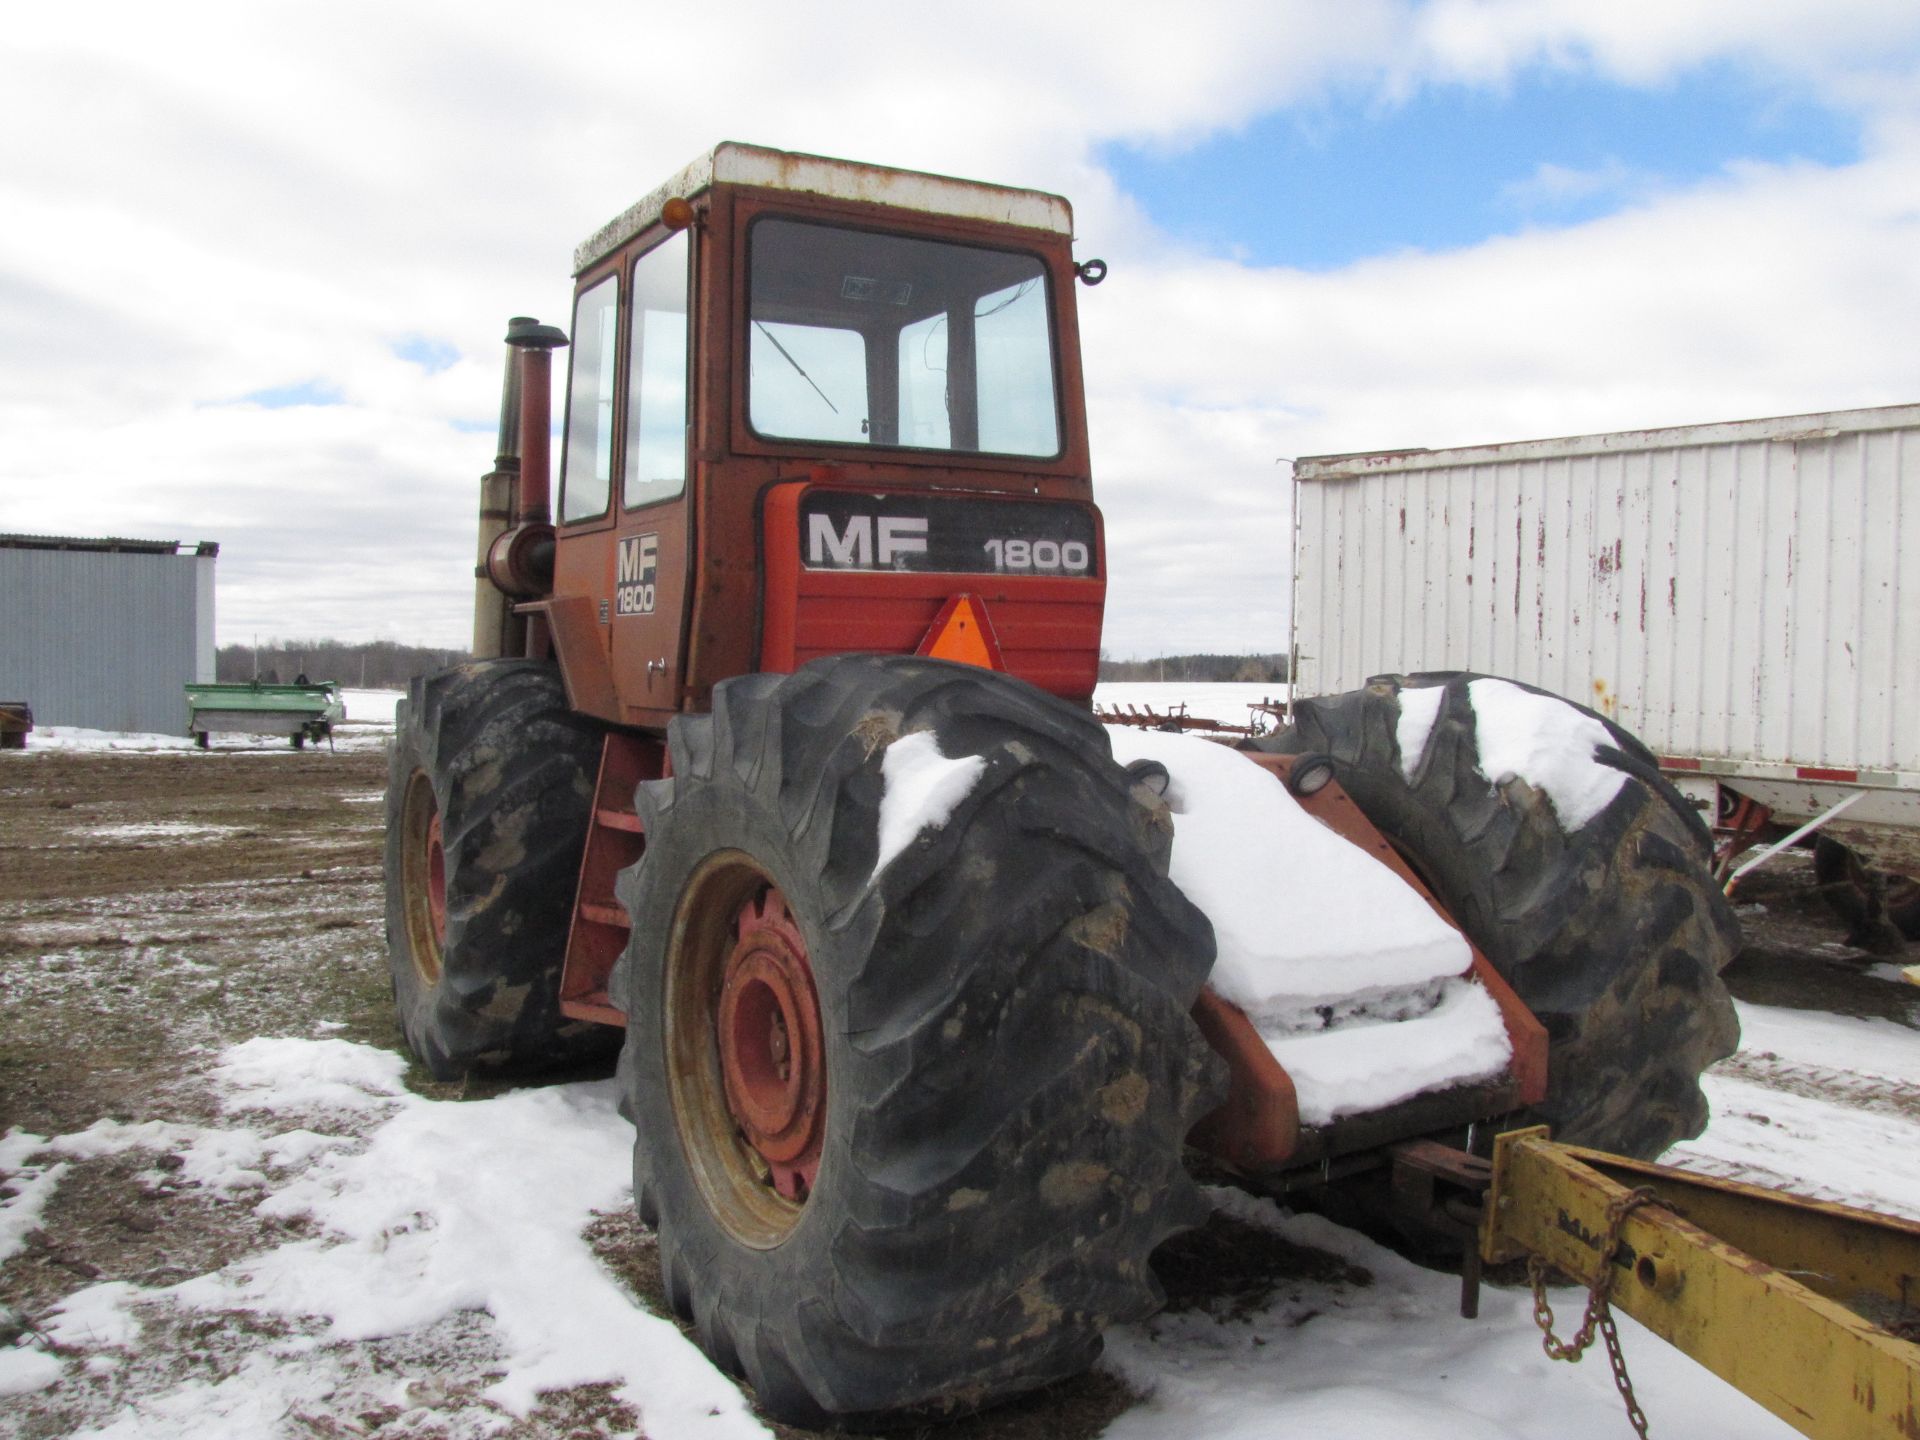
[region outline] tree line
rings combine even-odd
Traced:
[[[1283,653],[1246,655],[1192,654],[1141,660],[1114,660],[1103,654],[1099,666],[1099,680],[1104,681],[1284,683],[1288,677],[1288,657]]]
[[[347,642],[327,639],[275,640],[258,645],[240,644],[220,646],[216,653],[216,680],[223,682],[242,682],[257,679],[267,683],[294,683],[302,674],[315,683],[330,681],[352,688],[404,689],[413,676],[443,669],[471,658],[467,650],[404,645],[389,641]]]
[[[269,683],[292,683],[303,674],[314,682],[331,681],[355,688],[402,689],[414,675],[433,672],[472,658],[467,650],[404,645],[389,641],[349,642],[328,639],[272,640],[260,645],[231,644],[217,650],[216,679],[225,682],[243,682],[256,678]],[[1241,655],[1189,654],[1141,660],[1115,660],[1103,654],[1099,664],[1099,680],[1114,681],[1285,683],[1289,667],[1285,653]]]

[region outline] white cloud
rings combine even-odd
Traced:
[[[1114,566],[1108,643],[1118,652],[1283,647],[1290,529],[1284,454],[1506,438],[1920,399],[1915,195],[1920,194],[1920,13],[1905,3],[1665,4],[1375,0],[1191,6],[1172,24],[1163,6],[1035,7],[985,0],[931,24],[894,5],[554,6],[535,23],[522,6],[444,1],[411,5],[105,4],[15,16],[0,66],[0,429],[0,528],[220,539],[222,634],[377,634],[457,645],[468,630],[475,479],[490,464],[503,322],[517,312],[565,323],[572,244],[694,154],[727,137],[1057,189],[1074,198],[1082,251],[1114,262],[1110,283],[1081,295],[1097,468]],[[1685,190],[1646,191],[1610,219],[1507,237],[1452,253],[1392,255],[1314,275],[1188,254],[1156,232],[1096,160],[1109,140],[1174,148],[1284,105],[1400,94],[1426,82],[1504,83],[1522,66],[1565,65],[1649,83],[1718,57],[1788,77],[1860,113],[1872,148],[1854,167],[1749,167]],[[338,392],[340,405],[267,410],[231,401],[307,381]],[[459,361],[433,375],[394,352],[410,336],[453,347]],[[1631,184],[1631,177],[1541,173],[1535,187]]]

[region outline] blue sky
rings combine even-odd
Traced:
[[[1368,95],[1280,110],[1186,151],[1108,144],[1100,158],[1160,227],[1186,242],[1253,263],[1326,270],[1386,252],[1450,250],[1534,226],[1566,226],[1593,220],[1653,195],[1708,180],[1741,162],[1848,164],[1860,155],[1857,119],[1727,63],[1695,69],[1665,86],[1628,86],[1585,73],[1535,67],[1499,88],[1430,84],[1397,106]]]

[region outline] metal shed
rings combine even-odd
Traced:
[[[0,698],[30,703],[36,726],[58,725],[137,733],[185,733],[184,685],[215,678],[215,562],[218,544],[0,534]]]

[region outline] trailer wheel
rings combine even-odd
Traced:
[[[642,1221],[656,1228],[665,1293],[718,1365],[750,1381],[765,1412],[790,1423],[866,1422],[963,1411],[1080,1372],[1099,1354],[1102,1327],[1152,1313],[1163,1299],[1146,1257],[1167,1234],[1202,1223],[1209,1209],[1182,1167],[1182,1139],[1217,1091],[1217,1063],[1187,1014],[1214,957],[1210,925],[1164,876],[1170,832],[1166,807],[1111,760],[1104,734],[1086,713],[990,671],[909,657],[842,656],[785,676],[746,676],[717,686],[711,715],[675,719],[669,733],[673,778],[642,784],[637,799],[649,848],[619,884],[635,925],[618,984],[630,1016],[621,1087],[636,1128],[635,1195]],[[888,746],[925,731],[948,758],[980,757],[979,775],[943,824],[923,832],[875,873]]]
[[[1900,954],[1906,941],[1920,940],[1920,881],[1876,870],[1852,847],[1823,833],[1815,835],[1814,854],[1816,879],[1829,909],[1849,926],[1848,943],[1869,953]]]
[[[447,1080],[471,1071],[530,1071],[612,1052],[616,1032],[561,1018],[558,1007],[559,979],[588,820],[601,736],[598,727],[570,711],[557,670],[546,663],[512,660],[469,664],[415,680],[397,712],[386,802],[386,934],[398,1019],[409,1045],[433,1076]]]
[[[1294,725],[1260,747],[1285,753],[1324,753],[1333,759],[1338,779],[1370,821],[1391,840],[1547,1029],[1549,1038],[1549,1093],[1535,1111],[1559,1139],[1647,1159],[1704,1128],[1708,1110],[1697,1077],[1738,1043],[1738,1024],[1718,972],[1739,949],[1737,923],[1708,870],[1711,838],[1700,820],[1659,773],[1657,761],[1633,736],[1585,707],[1570,707],[1605,726],[1609,738],[1590,757],[1628,777],[1603,810],[1569,834],[1545,792],[1516,777],[1494,786],[1481,770],[1470,684],[1483,676],[1455,673],[1376,677],[1362,690],[1296,703]],[[1441,688],[1438,712],[1409,777],[1399,742],[1403,693]]]

